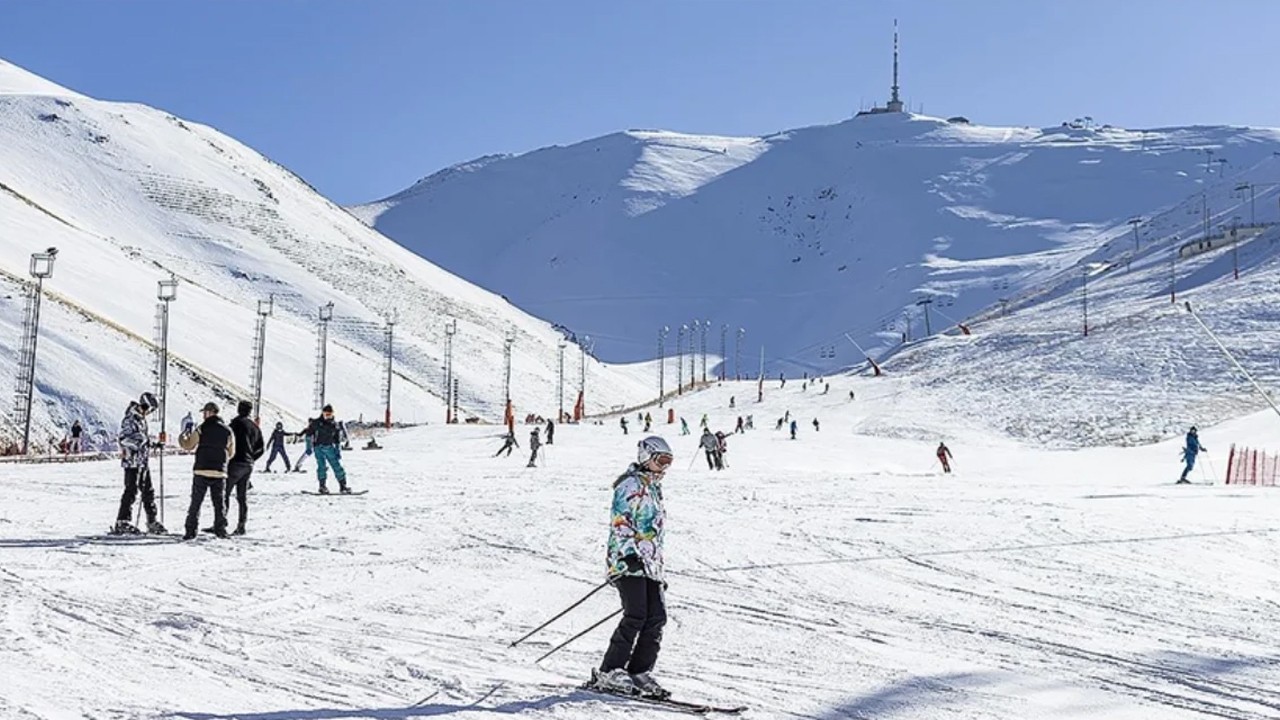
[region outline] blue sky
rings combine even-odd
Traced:
[[[889,93],[891,19],[901,21],[904,99],[935,115],[963,114],[988,124],[1047,125],[1083,115],[1129,127],[1199,124],[1280,125],[1274,30],[1280,26],[1280,2],[1273,0],[725,0],[133,0],[0,0],[0,57],[91,96],[146,103],[219,128],[284,163],[339,203],[349,204],[383,197],[446,165],[494,152],[519,152],[631,128],[661,128],[692,132],[750,135],[839,120]]]

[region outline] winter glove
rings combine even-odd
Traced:
[[[637,555],[625,555],[622,559],[628,573],[643,573],[645,569],[643,561]]]

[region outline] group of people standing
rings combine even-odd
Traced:
[[[251,401],[243,400],[238,403],[236,416],[229,424],[223,421],[217,404],[209,401],[201,408],[201,420],[198,424],[187,415],[177,442],[182,449],[194,453],[191,497],[184,525],[184,540],[196,538],[201,510],[206,494],[212,499],[214,524],[205,530],[219,537],[245,534],[248,511],[247,497],[255,462],[265,453],[263,437],[252,415],[254,409]],[[124,472],[124,489],[112,533],[133,534],[142,532],[130,519],[135,501],[140,493],[148,533],[167,533],[158,519],[150,468],[151,450],[165,447],[166,438],[163,433],[154,441],[147,427],[147,417],[160,406],[154,395],[148,392],[129,404],[122,421],[118,440]],[[345,439],[345,429],[335,420],[332,405],[325,405],[320,416],[310,421],[302,434],[308,439],[307,454],[315,453],[320,494],[328,494],[327,481],[328,471],[331,467],[342,493],[350,493],[346,472],[341,463],[341,449]],[[283,455],[287,470],[290,463],[284,449],[284,425],[278,422],[271,437],[272,453],[268,467],[278,454]],[[238,504],[237,524],[229,534],[227,513],[233,492]]]
[[[531,468],[536,467],[540,450],[544,443],[541,437],[541,427],[534,427],[530,434],[530,442],[531,454],[527,466]],[[514,448],[520,447],[513,430],[509,430],[504,437],[504,443],[495,454],[495,458],[505,453],[509,458]],[[555,422],[549,419],[545,421],[546,437],[545,445],[554,445]]]

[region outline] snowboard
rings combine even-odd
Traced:
[[[346,495],[347,496],[360,496],[368,493],[367,489],[362,490],[357,490],[345,494],[335,491],[328,494],[328,496],[339,497]],[[326,495],[318,492],[318,491],[302,490],[302,494],[318,496],[323,496]]]

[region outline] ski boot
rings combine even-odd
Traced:
[[[246,534],[245,524],[238,524],[232,534],[234,535],[241,536]]]
[[[147,532],[151,534],[167,534],[166,528],[159,522],[155,520],[149,520],[147,526]]]
[[[352,492],[349,486],[345,483],[340,485],[340,491],[339,489],[340,494],[348,495]]]
[[[621,668],[608,671],[602,671],[598,669],[593,669],[588,687],[597,691],[612,694],[631,696],[639,695],[639,691],[631,675]]]
[[[135,526],[127,520],[118,520],[116,524],[110,529],[110,534],[115,535],[136,535],[141,534],[141,531]]]
[[[326,485],[320,485],[319,488],[318,493],[322,495],[329,495],[330,493]]]
[[[1191,482],[1185,478],[1181,478],[1174,484],[1191,484]]]
[[[632,681],[641,697],[662,700],[669,699],[671,693],[656,682],[649,672],[645,672],[631,675]]]

